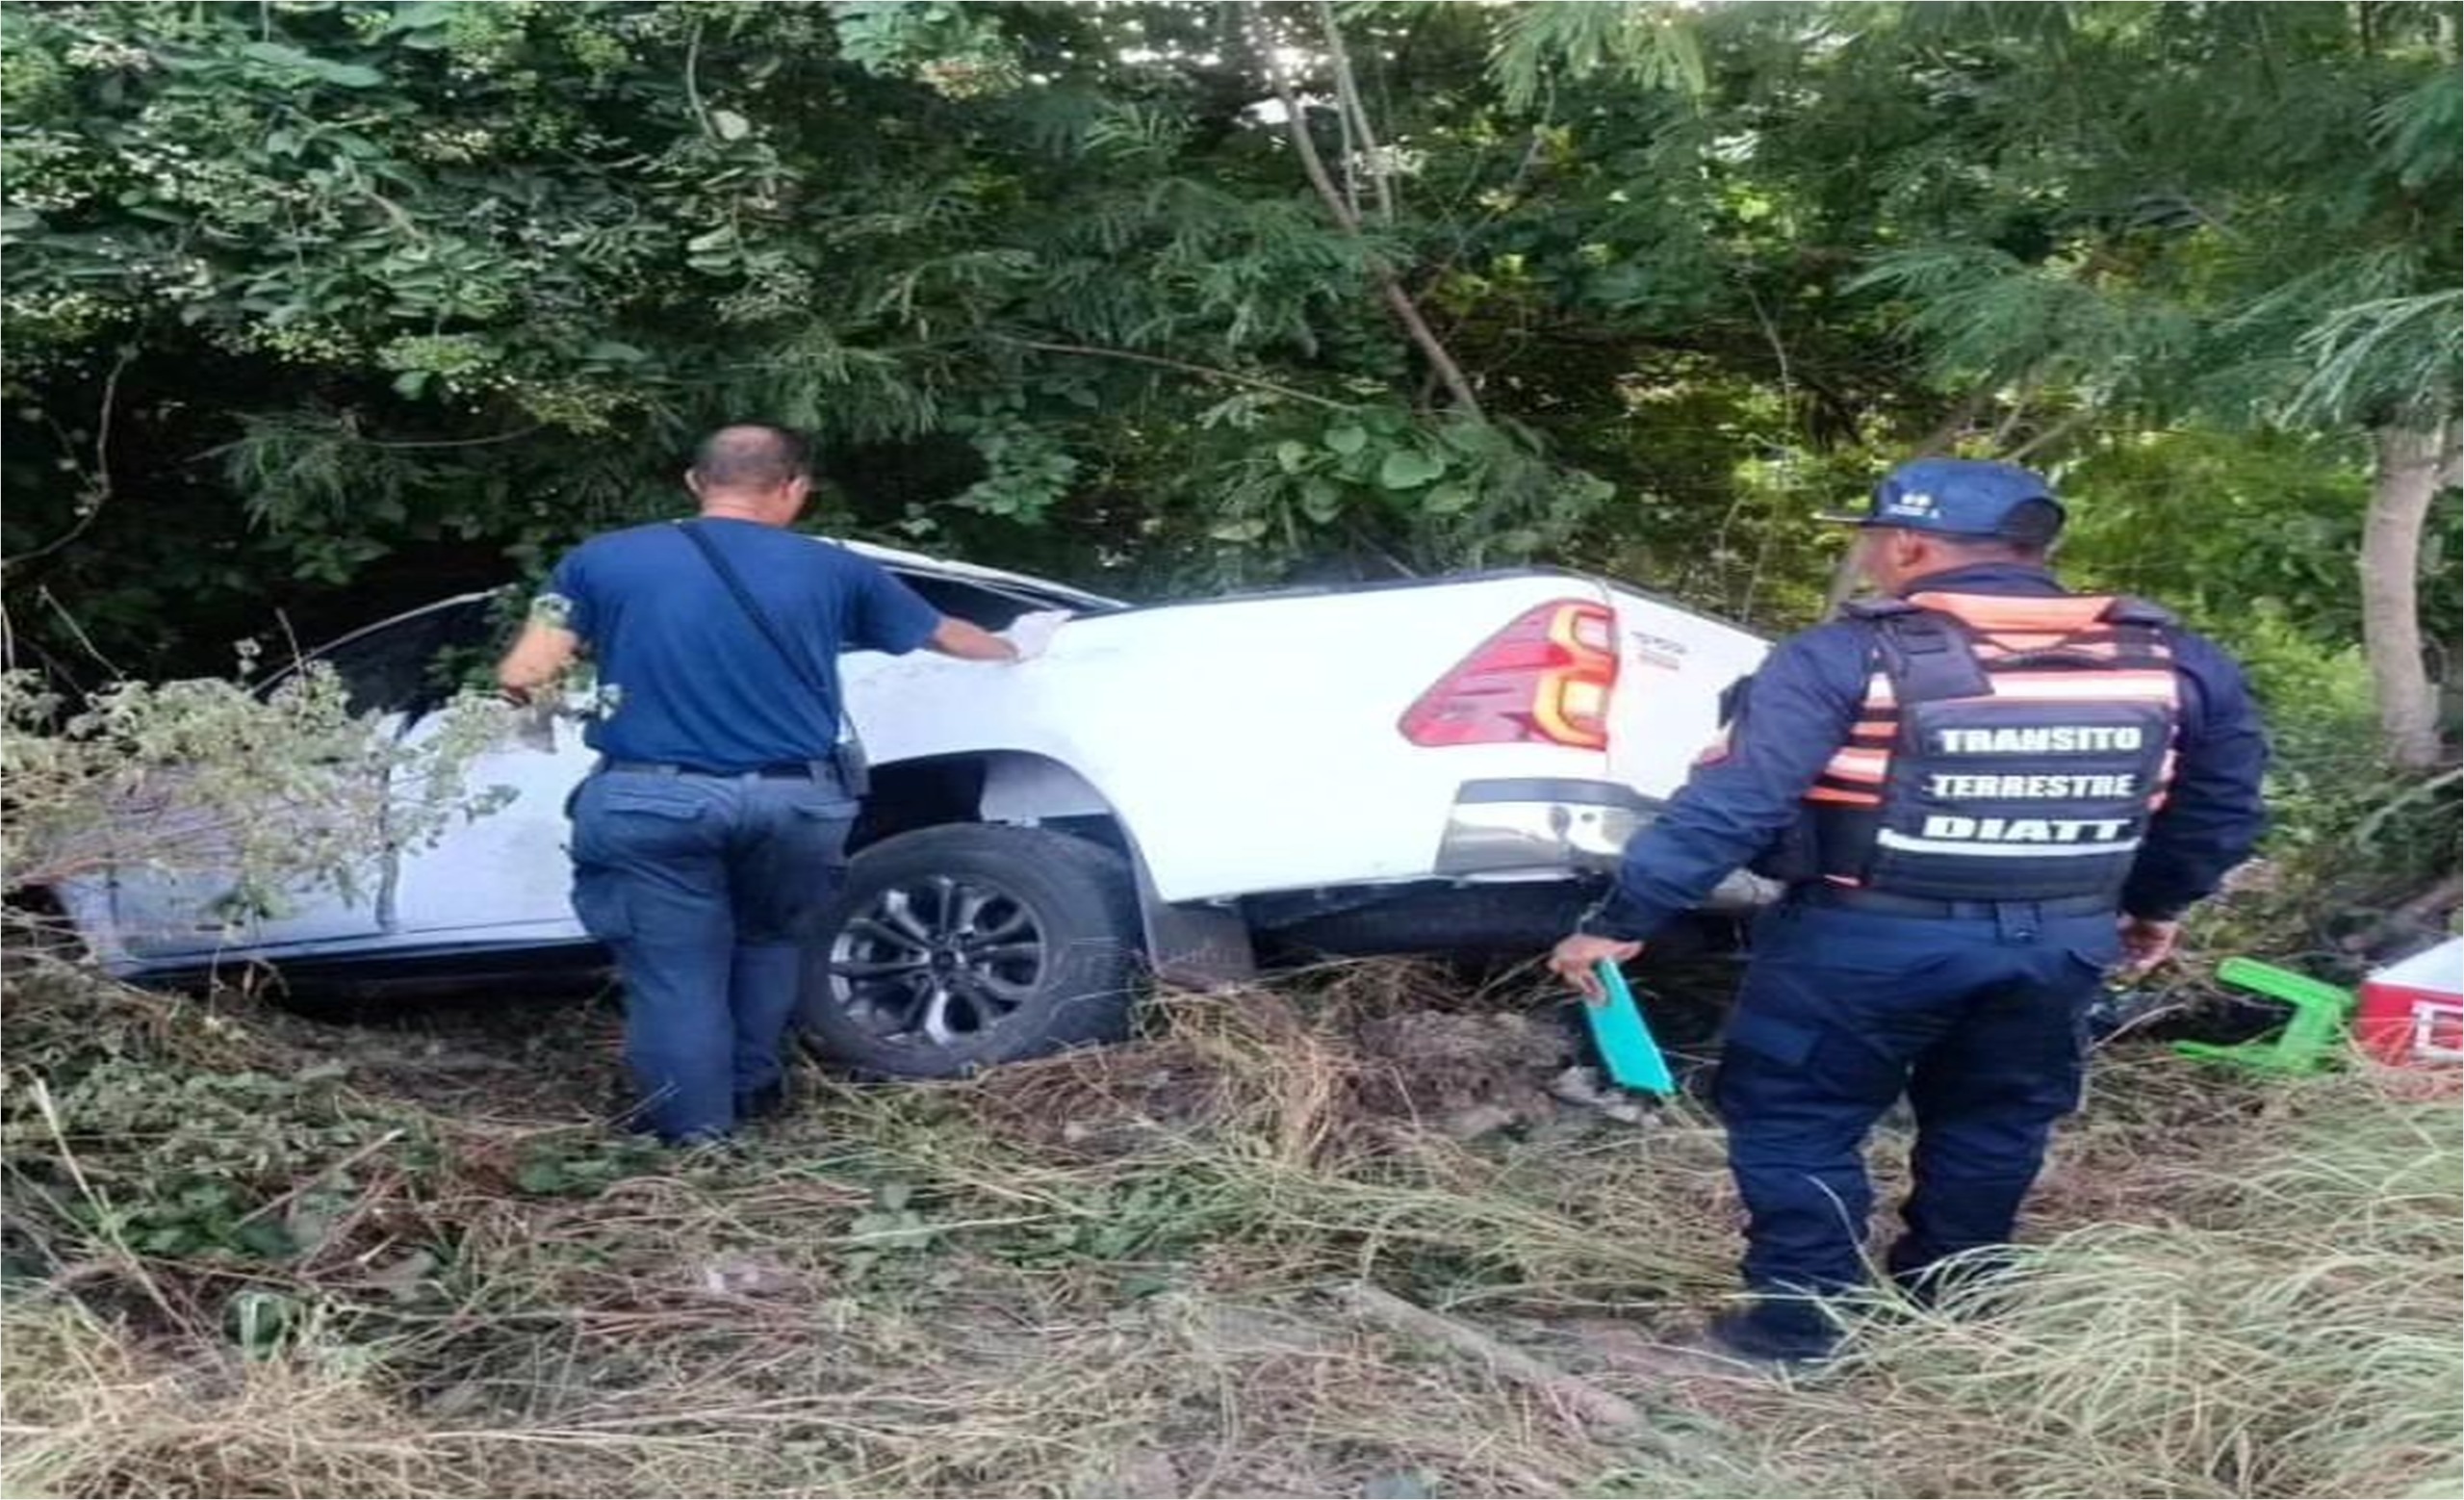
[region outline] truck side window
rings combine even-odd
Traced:
[[[1022,614],[1035,610],[1069,607],[969,581],[934,574],[894,570],[892,574],[943,614],[967,621],[988,630],[1003,630]]]
[[[494,598],[456,601],[346,638],[312,655],[332,667],[346,687],[347,708],[354,715],[374,712],[419,713],[452,695],[473,654],[484,654],[498,633]]]

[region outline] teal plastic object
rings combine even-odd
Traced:
[[[2333,1067],[2343,1056],[2357,998],[2352,992],[2251,959],[2236,957],[2220,965],[2217,973],[2218,982],[2262,994],[2290,1005],[2294,1014],[2280,1032],[2256,1042],[2223,1045],[2183,1041],[2174,1045],[2180,1055],[2272,1073],[2307,1074]]]
[[[1616,965],[1603,959],[1595,968],[1605,992],[1605,999],[1597,1003],[1586,999],[1583,1011],[1612,1081],[1620,1087],[1647,1092],[1664,1098],[1674,1094],[1677,1085],[1666,1059],[1647,1026],[1628,981]]]

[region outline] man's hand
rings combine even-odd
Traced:
[[[1604,1002],[1606,994],[1593,969],[1603,960],[1622,965],[1642,954],[1645,944],[1640,943],[1575,933],[1559,942],[1548,959],[1550,969],[1592,1004]]]
[[[1069,610],[1040,610],[1019,615],[1000,635],[1012,644],[1019,661],[1042,656],[1059,628],[1072,617]]]
[[[1019,659],[1017,649],[1012,642],[968,621],[955,617],[944,617],[925,643],[937,653],[964,660],[1007,663]]]
[[[2114,977],[2124,982],[2137,980],[2171,957],[2176,947],[2181,928],[2180,921],[2138,918],[2125,915],[2118,919],[2123,959]]]

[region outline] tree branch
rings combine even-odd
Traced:
[[[1266,391],[1332,411],[1347,412],[1357,410],[1357,403],[1340,401],[1260,377],[1173,358],[1131,350],[1032,339],[1004,334],[991,334],[997,341],[1017,347],[1048,352],[1111,359],[1158,367]]]
[[[1317,0],[1317,10],[1327,43],[1340,109],[1348,122],[1348,132],[1357,137],[1356,160],[1365,162],[1378,208],[1380,221],[1390,226],[1395,222],[1397,207],[1389,168],[1363,103],[1354,71],[1330,0]],[[1352,169],[1347,163],[1348,178]]]
[[[1370,272],[1380,297],[1447,388],[1457,408],[1473,418],[1485,423],[1485,413],[1467,376],[1387,265],[1373,255]],[[1359,239],[1363,228],[1331,178],[1310,134],[1305,116],[1288,83],[1269,64],[1270,80],[1285,114],[1287,130],[1309,181],[1343,231]]]
[[[57,552],[74,542],[91,527],[114,493],[110,469],[109,447],[116,410],[116,394],[121,375],[137,356],[136,345],[124,346],[108,375],[102,391],[90,486],[82,498],[81,512],[74,524],[62,535],[35,551],[0,562],[0,570],[20,566]]]
[[[702,134],[707,139],[717,134],[703,100],[698,84],[698,65],[704,32],[704,19],[697,17],[690,32],[683,68],[682,82],[689,105]]]
[[[2072,413],[2051,424],[2005,454],[2006,461],[2017,462],[2067,436],[2091,421],[2094,413],[2084,409]]]

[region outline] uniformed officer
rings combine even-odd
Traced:
[[[1924,458],[1886,477],[1859,524],[1857,565],[1885,599],[1784,641],[1732,696],[1727,740],[1626,852],[1614,890],[1551,956],[1561,977],[1596,996],[1595,962],[1631,960],[1664,923],[1696,906],[1727,872],[1747,863],[1786,883],[1786,896],[1761,918],[1713,1090],[1748,1218],[1744,1305],[1712,1320],[1710,1342],[1729,1353],[1769,1362],[1820,1358],[1836,1343],[1835,1326],[1810,1298],[1859,1286],[1871,1197],[1862,1148],[1874,1121],[1905,1094],[1916,1122],[1912,1188],[1887,1269],[1920,1298],[2008,1241],[2057,1119],[2077,1107],[2084,1076],[2084,1014],[2110,968],[2143,972],[2172,951],[2180,915],[2249,854],[2261,830],[2265,738],[2242,671],[2215,646],[2139,601],[2067,593],[2045,567],[2066,512],[2039,475],[2001,463]]]
[[[613,951],[627,990],[627,1055],[647,1125],[671,1145],[727,1137],[743,1116],[769,1112],[783,1101],[783,1045],[797,1003],[813,918],[837,889],[860,789],[841,740],[836,658],[843,651],[909,652],[923,647],[964,659],[1004,662],[1020,658],[1019,644],[937,610],[868,558],[790,531],[811,490],[807,441],[776,426],[723,427],[701,444],[685,481],[701,509],[693,522],[642,526],[594,538],[562,558],[498,677],[522,701],[558,677],[585,645],[596,662],[599,712],[585,736],[603,759],[573,798],[574,906],[584,926]]]

